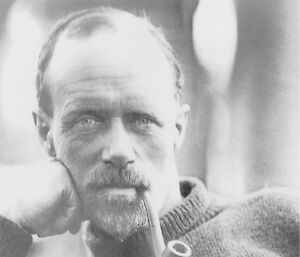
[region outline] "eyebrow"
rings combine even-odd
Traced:
[[[64,115],[63,115],[62,119],[70,117],[75,117],[85,115],[91,115],[96,116],[103,115],[107,114],[103,111],[94,109],[81,109],[79,110],[73,110],[69,112]]]
[[[89,113],[95,115],[107,115],[111,112],[111,108],[104,102],[108,100],[104,98],[102,102],[100,98],[96,100],[92,98],[86,99],[87,98],[80,99],[70,102],[65,105],[63,110],[64,114],[63,116],[80,115]],[[153,107],[149,105],[143,101],[140,101],[137,97],[132,99],[127,99],[126,104],[123,108],[121,103],[120,109],[122,113],[127,113],[146,114],[154,117],[158,117],[159,115],[158,109]]]
[[[84,98],[79,98],[74,101],[67,102],[63,107],[63,113],[66,113],[88,109],[92,110],[103,109],[104,105],[103,101],[100,100],[96,101],[91,101],[90,99]]]
[[[123,105],[128,106],[133,109],[137,109],[134,107],[139,107],[139,109],[157,109],[149,103],[144,99],[140,99],[142,98],[138,95],[132,96],[127,96],[123,98],[119,99],[110,99],[106,97],[102,97],[98,95],[97,96],[93,95],[82,97],[80,96],[81,92],[80,91],[79,97],[77,97],[71,101],[67,102],[63,107],[64,110],[79,108],[90,107],[97,109],[95,108],[101,108],[109,106],[116,102],[120,103],[121,107]]]

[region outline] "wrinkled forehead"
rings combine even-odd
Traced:
[[[175,96],[175,77],[173,69],[160,47],[159,43],[146,31],[140,28],[135,30],[136,26],[130,26],[123,24],[118,27],[111,29],[109,24],[92,31],[86,31],[84,37],[75,27],[73,31],[67,31],[63,33],[55,48],[52,58],[47,69],[45,79],[56,99],[60,98],[60,93],[75,89],[79,92],[83,92],[83,87],[91,89],[91,83],[94,89],[105,88],[110,89],[115,85],[114,89],[119,90],[127,87],[131,93],[141,91],[148,95],[153,95],[154,92],[165,99]]]
[[[52,82],[48,80],[64,75],[63,73],[72,71],[73,75],[76,74],[73,69],[81,69],[77,72],[84,70],[87,74],[92,73],[95,68],[98,71],[102,68],[104,72],[116,70],[118,72],[131,72],[136,75],[158,76],[158,79],[165,79],[166,75],[172,82],[172,87],[175,87],[175,76],[173,68],[163,52],[159,43],[145,28],[143,24],[135,23],[133,19],[118,17],[118,23],[112,23],[102,18],[96,17],[96,19],[91,19],[83,23],[78,21],[67,30],[62,33],[56,45],[46,73],[47,82]],[[126,76],[129,74],[120,74],[120,76]]]

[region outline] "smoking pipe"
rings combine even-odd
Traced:
[[[155,257],[191,257],[191,250],[189,246],[183,242],[178,240],[175,240],[168,242],[167,246],[165,246],[160,225],[159,221],[159,217],[153,208],[152,200],[149,192],[146,191],[142,193],[142,198],[145,204],[149,226],[150,240],[150,246]]]

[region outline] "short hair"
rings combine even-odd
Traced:
[[[51,95],[49,88],[46,84],[44,77],[47,68],[53,55],[55,47],[61,35],[66,32],[68,37],[78,36],[83,37],[87,37],[100,28],[106,27],[111,29],[117,26],[118,17],[123,16],[127,16],[135,19],[140,22],[145,30],[149,32],[152,37],[157,41],[164,55],[174,70],[175,78],[175,95],[177,100],[180,101],[182,88],[184,83],[184,76],[175,52],[161,30],[153,25],[146,17],[137,17],[130,13],[109,7],[100,7],[78,11],[70,14],[57,22],[53,29],[50,33],[43,46],[39,56],[38,65],[38,69],[36,79],[36,87],[37,101],[39,110],[51,116],[53,115],[53,107]]]

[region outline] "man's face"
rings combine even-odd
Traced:
[[[51,129],[57,158],[63,162],[69,170],[74,180],[84,207],[86,217],[102,229],[109,233],[116,234],[120,233],[125,235],[129,231],[121,232],[126,227],[140,226],[143,221],[141,213],[143,209],[140,194],[143,190],[149,190],[158,211],[162,210],[172,192],[177,181],[174,157],[174,144],[179,133],[176,124],[179,106],[174,97],[174,77],[173,70],[155,41],[143,36],[133,39],[127,39],[117,33],[101,31],[86,38],[76,38],[70,39],[63,37],[59,40],[52,59],[47,70],[45,80],[51,88],[54,110]]]

